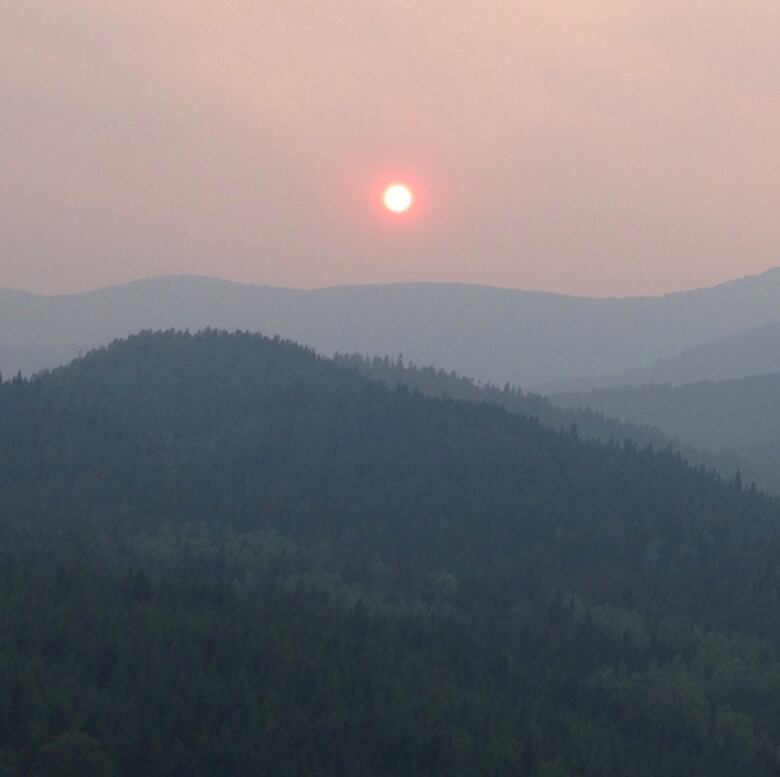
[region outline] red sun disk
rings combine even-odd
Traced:
[[[401,214],[409,210],[413,204],[414,198],[412,191],[408,186],[402,183],[393,183],[384,190],[383,197],[384,206],[393,213],[397,214]]]

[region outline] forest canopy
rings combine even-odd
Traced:
[[[682,461],[679,454],[621,441],[593,442],[493,404],[427,396],[406,386],[389,387],[292,343],[241,333],[172,331],[131,336],[52,372],[0,383],[0,702],[0,775],[360,775],[698,776],[775,775],[780,767],[780,509],[776,502]]]

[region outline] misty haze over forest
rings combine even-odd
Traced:
[[[780,773],[780,95],[780,4],[774,0],[528,0],[524,2],[365,0],[165,0],[25,0],[0,5],[0,777],[778,777]]]

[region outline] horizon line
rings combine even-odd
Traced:
[[[572,294],[541,289],[499,286],[485,283],[474,283],[462,281],[441,281],[431,280],[409,281],[392,281],[381,283],[336,284],[313,287],[293,287],[236,280],[219,276],[194,273],[169,273],[147,276],[76,291],[47,293],[0,285],[0,292],[47,299],[57,299],[90,295],[131,286],[158,281],[185,280],[204,281],[242,287],[304,294],[343,290],[350,290],[428,286],[472,288],[519,294],[538,295],[581,300],[607,301],[614,300],[658,300],[683,294],[702,292],[737,283],[758,279],[780,271],[780,264],[760,272],[736,277],[708,286],[699,286],[656,294],[608,295],[601,296]]]

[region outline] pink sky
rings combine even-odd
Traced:
[[[258,283],[306,287],[340,284],[427,280],[457,281],[595,295],[648,294],[711,284],[780,265],[780,4],[775,0],[516,0],[487,3],[458,0],[164,0],[26,0],[0,4],[0,285],[49,292],[80,290],[158,274],[199,273]],[[417,209],[410,217],[390,219],[376,207],[383,183],[405,177],[416,188]]]

